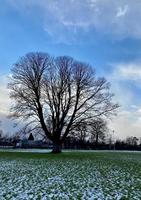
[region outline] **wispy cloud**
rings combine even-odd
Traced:
[[[120,7],[118,8],[116,16],[119,17],[125,16],[127,13],[129,8],[128,5],[123,6],[125,7]]]
[[[134,81],[141,82],[141,63],[138,64],[134,63],[129,64],[131,63],[127,64],[122,64],[118,66],[118,71],[120,72],[118,72],[120,76],[122,79]]]
[[[22,1],[18,0],[7,0],[12,6],[20,12],[26,14],[32,13],[35,8],[39,11],[38,15],[42,16],[42,20],[41,25],[42,23],[43,28],[53,39],[61,42],[66,41],[64,42],[74,41],[77,37],[77,41],[80,37],[80,34],[86,34],[92,31],[96,31],[112,35],[116,38],[130,37],[141,38],[141,26],[138,24],[141,19],[141,1],[139,0],[130,1],[126,0],[112,1],[114,0],[75,0],[77,1],[71,0],[30,0],[26,1],[26,0]]]

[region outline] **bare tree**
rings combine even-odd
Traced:
[[[70,132],[80,123],[86,122],[91,119],[95,119],[101,116],[111,116],[119,106],[111,101],[113,96],[109,91],[110,85],[104,78],[96,78],[95,72],[93,68],[87,64],[79,62],[67,56],[54,58],[45,53],[30,53],[23,57],[13,66],[12,73],[12,77],[9,86],[11,90],[11,97],[16,101],[12,108],[13,116],[14,117],[27,119],[29,124],[33,123],[35,127],[42,129],[45,136],[53,142],[53,152],[60,152],[62,143]]]
[[[70,132],[69,136],[74,138],[80,141],[80,142],[84,142],[83,143],[87,141],[85,140],[87,140],[89,136],[88,129],[88,124],[87,124],[83,122],[84,123],[79,123],[76,125],[76,129],[75,127],[72,132]]]
[[[139,139],[137,137],[133,136],[130,136],[126,138],[126,144],[132,146],[137,146],[138,142]]]
[[[102,119],[96,119],[98,120],[93,120],[90,124],[90,130],[91,138],[94,142],[96,147],[98,145],[99,141],[104,141],[105,138],[107,133],[108,133],[108,129],[106,121],[105,121]]]

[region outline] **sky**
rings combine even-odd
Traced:
[[[118,111],[118,115],[108,122],[110,130],[114,130],[114,137],[125,139],[128,136],[134,136],[141,137],[141,0],[120,0],[116,1],[112,0],[27,0],[0,0],[0,67],[0,118],[2,121],[2,128],[6,131],[12,130],[12,122],[7,117],[11,103],[9,96],[9,92],[7,88],[8,78],[13,64],[22,56],[29,52],[37,52],[35,51],[47,52],[53,56],[68,55],[73,57],[78,60],[91,64],[96,70],[98,76],[104,76],[111,84],[111,90],[115,95],[114,100],[120,104],[120,108]]]

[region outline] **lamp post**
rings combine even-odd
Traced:
[[[114,135],[115,131],[113,130],[112,129],[113,137],[113,145],[115,151],[115,144]]]

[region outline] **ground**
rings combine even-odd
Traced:
[[[99,200],[128,200],[141,199],[141,152],[76,152],[65,152],[58,155],[51,154],[44,151],[39,153],[35,152],[6,152],[0,151],[0,200],[48,200],[52,199],[63,200]]]

